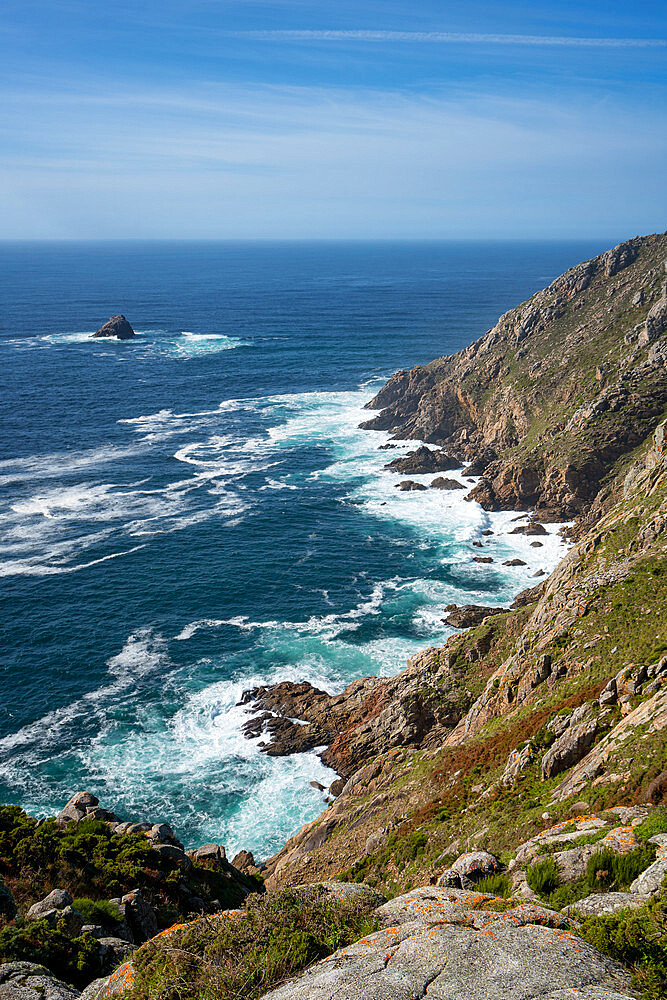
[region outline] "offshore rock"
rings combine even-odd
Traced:
[[[399,483],[395,484],[398,489],[403,492],[416,491],[425,491],[428,487],[421,483],[411,480],[404,480]]]
[[[459,490],[465,490],[465,485],[454,479],[442,477],[437,477],[430,483],[430,488],[450,491]]]
[[[487,618],[491,616],[507,613],[509,609],[501,607],[496,607],[476,605],[466,605],[458,607],[454,607],[443,620],[444,623],[455,628],[467,628],[479,625]]]
[[[425,474],[442,471],[448,471],[460,468],[461,462],[440,450],[434,450],[422,445],[417,449],[388,463],[384,468],[392,471],[407,474]]]
[[[123,315],[119,314],[113,316],[91,336],[94,338],[115,338],[119,340],[126,340],[134,338],[136,335],[131,325]]]

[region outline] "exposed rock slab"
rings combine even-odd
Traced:
[[[59,980],[44,966],[28,962],[16,961],[0,965],[0,1000],[76,1000],[80,995],[79,991],[67,984]]]
[[[630,892],[646,897],[654,894],[660,890],[664,879],[667,874],[667,852],[660,857],[634,880],[630,887]]]
[[[438,1000],[545,1000],[559,995],[591,1000],[601,997],[628,1000],[629,975],[620,966],[565,929],[562,915],[527,903],[501,913],[483,909],[483,904],[494,899],[485,895],[427,888],[413,891],[382,906],[377,912],[385,928],[339,951],[292,980],[265,995],[265,1000],[406,1000],[424,996]]]
[[[636,909],[646,904],[646,897],[630,892],[610,892],[606,893],[594,894],[579,901],[568,908],[568,912],[572,912],[581,919],[598,916],[609,915],[625,909]]]

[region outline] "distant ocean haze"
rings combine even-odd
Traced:
[[[76,790],[90,790],[122,816],[169,820],[189,845],[212,840],[265,857],[323,808],[323,797],[308,781],[327,785],[334,777],[314,753],[270,759],[240,733],[247,709],[237,704],[243,691],[257,684],[292,678],[337,691],[359,675],[396,673],[410,655],[452,633],[441,621],[446,603],[506,603],[540,568],[551,569],[564,549],[554,530],[537,549],[524,536],[508,536],[512,514],[488,514],[458,491],[399,492],[384,464],[411,446],[379,451],[390,434],[359,430],[365,404],[391,373],[460,349],[486,331],[500,315],[577,262],[605,249],[606,242],[551,243],[256,243],[1,244],[2,322],[0,349],[4,385],[0,450],[0,571],[3,602],[0,689],[0,801],[17,803],[39,815],[53,814]],[[128,343],[90,340],[91,333],[120,311],[140,335]],[[489,526],[495,533],[483,539],[494,564],[474,564],[472,542]],[[508,568],[501,563],[518,553],[527,566]]]

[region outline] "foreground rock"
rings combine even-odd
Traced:
[[[119,340],[126,340],[134,338],[136,335],[131,325],[123,315],[119,314],[113,316],[100,328],[91,336],[94,338],[115,338]]]
[[[79,996],[79,991],[57,979],[49,970],[40,965],[29,962],[17,961],[0,965],[0,1000],[76,1000]]]
[[[484,906],[500,902],[492,896],[452,889],[421,888],[390,901],[376,910],[384,928],[337,952],[289,982],[266,994],[264,1000],[403,1000],[427,996],[433,1000],[601,1000],[629,1000],[630,977],[623,968],[568,931],[562,915],[532,904],[522,904],[499,913]]]

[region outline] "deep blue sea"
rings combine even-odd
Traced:
[[[508,537],[512,514],[489,515],[456,492],[400,493],[383,464],[410,447],[379,451],[388,434],[358,430],[364,404],[393,372],[460,349],[485,332],[501,314],[577,262],[606,248],[603,243],[100,243],[0,244],[0,359],[2,434],[0,438],[0,568],[2,595],[0,662],[0,800],[51,815],[77,790],[89,790],[124,817],[170,821],[188,845],[213,840],[265,856],[323,808],[323,796],[308,783],[333,779],[314,753],[269,759],[239,733],[246,711],[236,705],[245,687],[286,678],[305,679],[334,692],[359,675],[395,673],[419,649],[444,641],[443,606],[451,602],[502,603],[530,582],[535,570],[552,568],[563,549],[555,533],[538,549],[521,536]],[[117,311],[125,314],[140,336],[130,343],[93,341],[90,334]],[[493,565],[472,563],[472,542],[490,524],[496,533],[486,541]],[[518,552],[529,562],[525,568],[504,568],[501,561]]]

